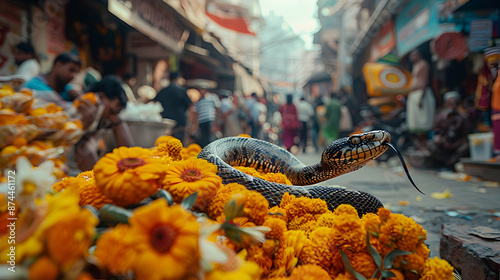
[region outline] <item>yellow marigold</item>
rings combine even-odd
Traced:
[[[76,188],[79,194],[79,205],[91,205],[99,209],[106,204],[112,204],[115,202],[103,194],[96,184],[94,177],[88,173],[84,175],[79,175],[76,177],[68,177],[64,178],[60,181],[53,185],[53,190],[60,191],[69,187],[73,187]]]
[[[256,280],[260,279],[261,274],[261,270],[259,266],[254,262],[248,261],[244,261],[239,258],[237,265],[234,269],[229,271],[225,270],[214,270],[204,276],[206,280]]]
[[[347,211],[343,211],[344,208],[339,206],[334,212],[334,216],[332,220],[333,224],[333,228],[335,231],[335,237],[334,237],[336,246],[345,246],[352,250],[356,252],[362,252],[366,250],[366,231],[363,222],[358,218],[357,212]],[[344,214],[335,214],[338,208]],[[346,208],[352,207],[351,205]]]
[[[306,265],[301,265],[295,268],[292,272],[289,278],[289,279],[294,280],[329,280],[331,279],[327,272],[319,266],[310,264],[304,264]]]
[[[252,167],[238,166],[234,166],[234,168],[246,174],[263,179],[265,178],[261,178],[261,174],[256,169]]]
[[[420,244],[426,239],[426,231],[419,225],[413,221],[413,219],[406,217],[401,214],[391,214],[386,222],[380,227],[380,231],[381,235],[387,236],[390,241],[390,244],[394,244],[397,248],[408,251],[412,251]]]
[[[98,220],[89,210],[83,209],[75,214],[67,215],[61,218],[51,227],[47,230],[46,245],[48,253],[55,262],[62,265],[71,265],[78,259],[86,257],[88,253],[88,249],[92,243],[92,240],[95,234],[95,227],[98,223]],[[60,245],[64,243],[64,247]]]
[[[195,192],[197,192],[197,199],[194,208],[200,211],[203,211],[216,194],[222,183],[222,179],[217,174],[217,166],[202,159],[189,159],[185,161],[177,161],[168,166],[165,177],[163,181],[163,188],[171,194],[175,202],[179,203],[184,199]]]
[[[266,241],[262,244],[262,248],[266,254],[271,255],[269,256],[274,256],[275,252],[276,253],[279,243],[280,242],[276,239],[266,239]]]
[[[278,206],[275,206],[269,209],[269,214],[271,215],[266,216],[266,219],[271,218],[278,218],[286,222],[288,222],[288,220],[286,210],[283,209]],[[279,215],[274,215],[276,214],[281,214]]]
[[[182,158],[181,152],[183,147],[181,141],[175,138],[172,138],[167,141],[163,143],[159,144],[155,150],[153,150],[153,155],[156,157],[162,158],[166,156],[169,156],[175,161],[181,160]]]
[[[274,260],[273,270],[269,275],[273,277],[280,276],[284,276],[290,273],[297,264],[300,256],[305,245],[308,239],[305,232],[301,231],[290,230],[290,231],[285,232],[283,237],[281,240],[279,248]]]
[[[380,226],[381,224],[380,219],[378,215],[373,213],[368,213],[364,215],[363,214],[362,220],[365,226],[366,230],[372,234],[373,235],[378,235],[380,232]]]
[[[136,209],[133,216],[129,220],[137,247],[139,256],[134,263],[134,272],[138,279],[162,280],[175,279],[182,279],[197,272],[200,257],[199,246],[199,225],[194,216],[177,205],[169,207],[165,199],[159,199],[154,201],[150,204]],[[176,268],[174,269],[164,269],[166,268]]]
[[[335,208],[335,209],[333,213],[334,214],[338,216],[343,216],[347,215],[354,216],[358,216],[359,218],[357,210],[352,206],[347,204],[342,204]]]
[[[96,163],[94,167],[94,173],[97,186],[103,194],[110,198],[117,204],[121,206],[125,206],[138,203],[147,197],[157,192],[161,186],[161,182],[166,170],[166,166],[162,164],[161,159],[150,157],[148,149],[137,147],[128,148],[126,147],[121,147],[113,150],[113,152],[107,154]]]
[[[265,176],[265,180],[272,182],[274,182],[288,185],[292,185],[292,184],[288,178],[287,179],[286,175],[279,173],[267,173]]]
[[[302,264],[313,264],[321,266],[324,269],[333,277],[344,270],[344,266],[340,254],[340,249],[336,246],[334,238],[335,230],[331,228],[323,227],[316,228],[310,235],[309,238],[305,244],[301,254],[299,258]]]
[[[453,267],[445,260],[439,259],[437,256],[432,259],[427,259],[425,265],[424,271],[420,279],[425,280],[454,280],[453,271]]]
[[[260,170],[256,170],[256,169],[252,167],[238,166],[234,166],[235,169],[242,171],[242,172],[255,177],[272,182],[290,185],[292,185],[292,184],[284,174],[279,173],[265,172]]]
[[[341,273],[334,277],[333,280],[356,280],[356,279],[353,275],[348,272],[344,272],[346,273]],[[376,280],[375,278],[371,278],[367,280]]]
[[[284,233],[287,229],[286,224],[286,222],[278,218],[266,218],[263,224],[263,226],[267,226],[272,230],[266,234],[266,238],[273,239],[280,239],[282,238]]]
[[[226,185],[222,185],[218,190],[216,194],[213,198],[209,203],[206,209],[207,215],[213,219],[216,219],[223,213],[225,205],[228,203],[233,194],[246,191],[245,186],[235,183],[231,183]]]
[[[178,139],[174,137],[169,135],[161,135],[163,136],[159,136],[155,141],[155,146],[159,146],[160,144],[165,143],[172,139]]]
[[[132,269],[134,262],[138,259],[137,249],[135,245],[134,237],[131,233],[131,229],[128,225],[118,224],[115,228],[106,232],[97,240],[96,247],[94,254],[99,261],[100,264],[113,274],[124,275],[130,270]]]
[[[88,180],[92,178],[95,178],[93,169],[88,171],[84,171],[78,174],[77,177],[78,178],[82,178]]]
[[[60,272],[59,271],[59,267],[46,256],[42,256],[35,261],[29,268],[29,280],[56,280]]]
[[[259,265],[260,268],[263,274],[263,275],[267,275],[269,273],[273,263],[272,257],[264,251],[264,250],[261,246],[257,245],[252,245],[247,248],[247,260],[250,261],[254,262]]]

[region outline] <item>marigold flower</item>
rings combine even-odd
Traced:
[[[286,222],[288,222],[288,220],[286,210],[283,209],[278,206],[275,206],[269,209],[269,215],[265,217],[267,218],[265,219],[272,218],[277,218],[282,220]]]
[[[355,271],[363,275],[367,279],[371,277],[377,268],[377,266],[374,261],[372,256],[367,252],[347,252],[346,254],[348,255],[349,261],[354,270]]]
[[[42,256],[35,261],[29,268],[29,279],[34,280],[56,280],[60,272],[59,267],[46,256]]]
[[[292,272],[289,278],[289,279],[294,280],[329,280],[331,279],[327,272],[319,266],[310,264],[304,264],[306,265],[301,265],[295,268]]]
[[[269,203],[262,194],[256,191],[250,191],[246,190],[243,194],[242,205],[243,203],[243,214],[256,224],[258,225],[262,225],[264,221],[266,216],[268,215]]]
[[[305,197],[301,197],[297,198],[293,195],[286,193],[283,196],[280,207],[286,210],[289,221],[297,217],[304,216],[302,215],[308,214],[312,215],[323,214],[329,212],[326,202],[320,199],[313,199]]]
[[[161,135],[163,136],[159,136],[155,141],[155,146],[158,146],[163,143],[166,143],[172,139],[178,139],[174,137],[169,135]]]
[[[245,279],[246,280],[256,280],[260,279],[261,274],[261,270],[259,266],[255,262],[247,261],[242,260],[238,255],[237,259],[237,263],[234,269],[230,270],[214,270],[204,276],[206,280],[234,280],[236,279],[241,280]]]
[[[217,166],[202,159],[189,159],[185,161],[176,161],[167,167],[166,175],[163,181],[163,189],[171,193],[175,202],[179,203],[184,199],[197,191],[197,197],[194,208],[200,211],[203,211],[216,194],[222,183],[222,179],[217,174]]]
[[[224,211],[224,208],[229,201],[233,194],[246,191],[245,186],[235,183],[231,183],[226,185],[222,185],[218,190],[216,195],[211,199],[206,209],[207,215],[213,219],[217,219]]]
[[[438,257],[434,257],[434,258],[426,260],[424,271],[420,279],[427,280],[451,280],[455,279],[453,275],[453,267],[445,260],[439,259]]]
[[[273,260],[271,256],[272,255],[267,254],[261,246],[257,245],[252,245],[247,248],[247,260],[251,261],[259,265],[260,268],[263,274],[263,275],[267,275],[270,271],[271,268],[273,264]]]
[[[250,135],[246,134],[239,134],[238,137],[251,138],[252,138]]]
[[[267,226],[272,230],[266,234],[266,238],[273,239],[278,239],[278,240],[282,238],[286,230],[287,232],[286,222],[281,219],[277,218],[266,218],[263,224],[263,226]]]
[[[148,149],[137,147],[127,148],[129,147],[121,147],[113,150],[113,152],[107,154],[96,163],[94,167],[94,171],[97,187],[101,190],[103,194],[112,199],[117,205],[126,206],[138,203],[147,197],[157,192],[161,186],[161,182],[166,170],[166,166],[162,164],[161,159],[150,157]]]
[[[306,233],[302,231],[291,230],[286,232],[281,240],[279,249],[275,256],[273,270],[270,274],[270,276],[284,276],[291,272],[298,262],[303,249],[307,241]]]
[[[279,173],[273,173],[269,172],[264,175],[265,179],[266,180],[272,182],[289,185],[292,185],[291,181],[286,177],[286,175]]]
[[[187,147],[183,148],[181,152],[182,158],[183,159],[185,160],[191,158],[196,158],[201,150],[203,149],[198,144],[194,143],[192,143]]]
[[[182,157],[181,152],[183,147],[181,141],[173,137],[168,140],[167,141],[160,144],[159,144],[155,150],[153,150],[153,156],[161,158],[168,156],[172,158],[172,160],[177,161],[182,159]]]
[[[181,208],[180,204],[169,207],[166,200],[159,199],[154,201],[150,204],[136,209],[133,216],[129,220],[134,238],[137,245],[139,256],[133,266],[134,272],[138,279],[150,279],[154,280],[165,279],[182,279],[196,272],[199,262],[200,257],[199,244],[199,225],[196,220],[195,216]],[[166,268],[176,268],[174,269],[164,269]]]
[[[46,246],[48,253],[55,262],[61,265],[70,265],[79,259],[86,257],[93,238],[95,234],[95,227],[98,223],[98,219],[89,211],[85,209],[82,209],[75,214],[67,215],[62,217],[52,226],[46,231]]]
[[[344,265],[341,258],[340,249],[336,246],[334,237],[335,235],[335,229],[324,227],[318,227],[310,235],[308,240],[305,243],[304,247],[300,256],[299,257],[302,264],[313,264],[321,266],[324,269],[333,277],[344,270]]]
[[[137,250],[135,244],[134,237],[131,233],[131,229],[128,225],[118,224],[115,228],[106,232],[97,240],[96,247],[94,254],[99,261],[100,264],[114,274],[123,275],[132,269],[134,263],[138,257]]]
[[[90,173],[86,173],[86,175],[79,175],[76,177],[68,177],[64,178],[60,181],[53,185],[53,190],[60,191],[69,187],[74,187],[78,191],[80,199],[79,201],[79,205],[91,205],[98,209],[99,209],[106,204],[114,204],[114,201],[103,194],[97,186],[92,172],[92,177],[88,177]]]

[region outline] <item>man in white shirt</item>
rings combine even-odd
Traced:
[[[307,145],[308,131],[308,123],[314,115],[314,109],[312,105],[308,102],[306,101],[304,97],[301,97],[301,98],[296,107],[297,107],[297,112],[298,118],[301,123],[300,141],[299,146],[301,146],[303,150],[304,154],[305,153]]]
[[[18,67],[17,71],[14,75],[21,78],[26,82],[30,80],[36,76],[40,74],[40,65],[35,57],[35,52],[33,46],[28,42],[21,42],[15,46],[14,52],[14,56],[15,62]]]

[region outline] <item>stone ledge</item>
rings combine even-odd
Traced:
[[[500,230],[493,229],[488,227],[479,227],[471,228],[470,226],[447,223],[442,226],[440,244],[440,254],[441,258],[446,260],[459,271],[464,280],[498,280],[500,271]]]

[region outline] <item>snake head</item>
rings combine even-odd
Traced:
[[[367,162],[376,158],[384,153],[389,147],[384,143],[390,143],[390,133],[384,130],[377,130],[364,133],[356,134],[333,141],[325,150],[322,155],[321,163],[324,168],[337,171],[335,172],[344,171],[341,173],[346,173],[352,171],[357,170],[364,166]]]

